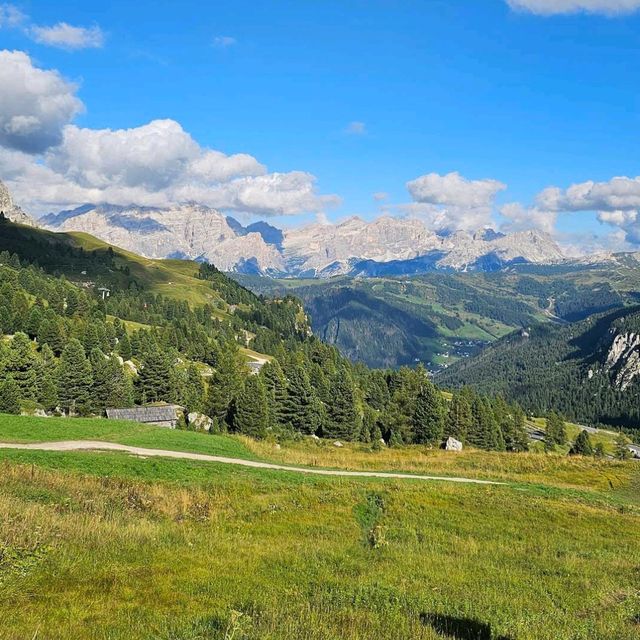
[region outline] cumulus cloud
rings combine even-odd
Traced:
[[[237,40],[230,36],[216,36],[213,41],[214,46],[221,48],[227,48],[232,46],[236,44]]]
[[[493,206],[496,194],[507,188],[505,184],[493,179],[469,180],[455,172],[444,175],[432,173],[421,176],[407,183],[407,188],[413,199],[413,203],[400,206],[400,210],[408,214],[420,217],[432,229],[446,231],[461,230],[474,230],[491,225],[493,221]]]
[[[595,211],[599,220],[603,223],[616,227],[624,232],[627,241],[636,244],[640,244],[640,218],[637,214],[640,210],[640,177],[615,177],[608,181],[600,182],[589,181],[572,185],[566,189],[555,187],[549,187],[543,190],[537,197],[537,205],[543,209],[559,212],[588,212]]]
[[[537,202],[544,208],[562,211],[578,211],[601,210],[607,211],[626,210],[640,208],[640,176],[635,178],[625,177],[615,177],[608,181],[602,182],[587,181],[582,183],[574,184],[565,190],[555,187],[550,187],[542,191],[537,198]]]
[[[416,202],[437,205],[477,208],[482,207],[490,207],[497,193],[506,189],[506,185],[498,181],[490,179],[476,180],[468,180],[455,171],[445,175],[431,173],[420,177],[407,183],[407,187],[411,195]]]
[[[509,6],[515,10],[526,11],[536,14],[545,16],[576,13],[582,12],[586,13],[610,15],[627,14],[632,13],[640,9],[640,0],[506,0]]]
[[[83,108],[83,104],[75,95],[77,87],[63,78],[57,71],[40,69],[34,66],[29,56],[22,51],[0,51],[0,130],[0,145],[31,153],[41,152],[62,141],[63,129]]]
[[[541,209],[537,207],[526,207],[519,203],[509,203],[500,208],[500,214],[505,218],[505,222],[501,225],[501,229],[508,232],[525,230],[533,228],[536,228],[550,234],[554,232],[558,212]]]
[[[32,39],[38,43],[68,50],[75,50],[87,48],[99,48],[103,46],[104,42],[104,35],[102,31],[97,25],[89,28],[74,26],[64,22],[60,22],[51,26],[41,26],[35,25],[30,28],[28,32]]]
[[[375,201],[378,202],[386,201],[389,196],[389,194],[385,192],[374,192],[372,196]]]
[[[345,129],[345,133],[352,135],[363,135],[367,133],[366,126],[364,122],[357,121],[353,121],[349,123]]]

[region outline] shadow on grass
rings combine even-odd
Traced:
[[[490,625],[473,619],[454,617],[440,614],[428,613],[421,613],[420,618],[423,625],[432,627],[438,634],[443,636],[452,640],[515,640],[511,637],[494,635]]]

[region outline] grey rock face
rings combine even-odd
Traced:
[[[29,226],[36,226],[34,220],[19,207],[14,202],[6,186],[0,180],[0,212],[4,213],[5,217],[14,222]]]
[[[623,333],[615,336],[608,352],[604,368],[606,372],[611,372],[616,387],[623,391],[627,389],[638,375],[640,375],[640,335],[633,333]]]
[[[86,206],[42,219],[53,230],[87,232],[115,245],[152,258],[178,257],[208,261],[223,270],[267,275],[321,277],[349,274],[375,275],[383,264],[387,275],[417,273],[437,269],[460,270],[489,270],[514,262],[550,263],[562,260],[562,253],[551,237],[538,231],[519,232],[509,235],[483,230],[475,234],[460,232],[447,236],[437,235],[417,219],[382,217],[370,222],[354,217],[336,225],[314,224],[282,231],[265,223],[256,223],[247,227],[213,209],[195,204],[185,204],[162,209],[144,207]]]

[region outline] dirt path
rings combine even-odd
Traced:
[[[235,458],[168,450],[143,448],[107,442],[86,440],[88,441],[65,441],[21,444],[0,442],[0,449],[9,449],[51,451],[103,450],[124,452],[143,457],[162,457],[210,462],[255,468],[325,476],[386,478],[436,481],[488,485],[501,485],[506,483],[460,477],[447,477],[388,472],[327,470],[305,467],[294,467]]]

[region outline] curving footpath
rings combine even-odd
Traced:
[[[434,476],[403,473],[367,471],[350,471],[319,469],[304,467],[295,467],[249,460],[178,451],[144,448],[108,442],[86,440],[88,441],[64,441],[23,444],[0,442],[0,449],[36,450],[41,451],[115,451],[124,452],[143,457],[161,457],[219,463],[254,468],[324,476],[371,478],[382,478],[437,481],[485,485],[503,485],[507,483],[459,477]]]

